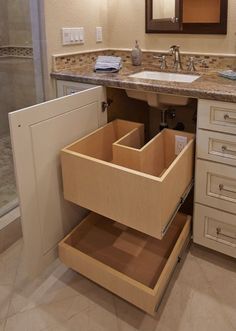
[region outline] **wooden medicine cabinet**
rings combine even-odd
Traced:
[[[152,0],[146,0],[146,33],[179,33],[202,34],[227,34],[227,24],[228,0]]]

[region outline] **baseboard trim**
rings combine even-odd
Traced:
[[[15,208],[0,218],[0,231],[6,227],[20,217],[20,209],[21,208],[17,207]]]

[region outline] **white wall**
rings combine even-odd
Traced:
[[[138,39],[142,48],[152,50],[168,50],[169,46],[173,44],[179,44],[182,51],[209,53],[217,53],[236,54],[236,0],[229,0],[228,35],[191,35],[169,34],[145,34],[145,0],[108,0],[108,16],[109,38],[108,43],[110,47],[117,48],[130,48],[134,45],[134,40]]]

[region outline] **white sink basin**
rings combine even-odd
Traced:
[[[199,78],[201,76],[196,75],[188,74],[190,75],[175,73],[160,72],[152,71],[142,71],[142,72],[130,75],[129,77],[134,78],[144,79],[153,80],[158,80],[165,81],[176,82],[191,83]]]

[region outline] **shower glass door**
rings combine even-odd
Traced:
[[[15,110],[27,107],[36,103],[36,95],[34,69],[33,49],[32,44],[32,29],[30,9],[30,0],[20,0],[16,1],[8,0],[0,0],[0,217],[7,213],[18,205],[17,195],[11,145],[8,118],[8,113]]]

